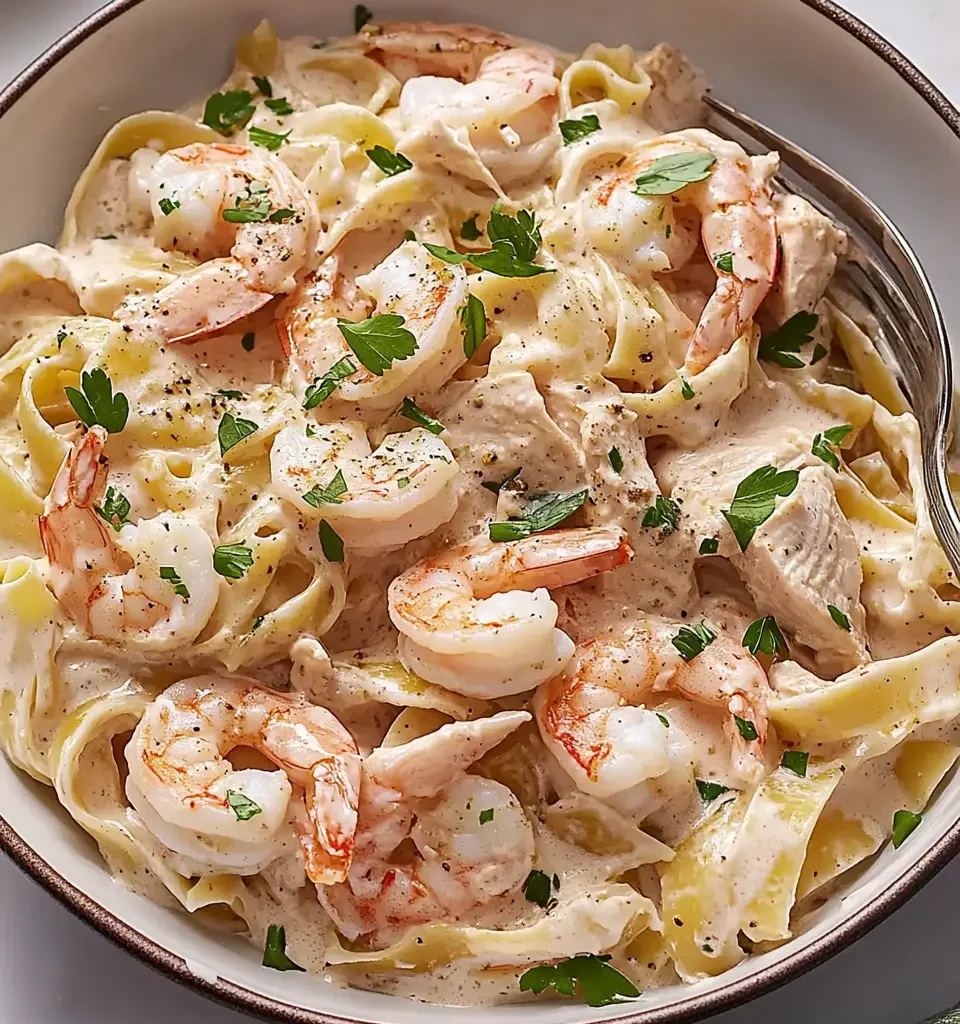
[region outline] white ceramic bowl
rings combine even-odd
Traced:
[[[960,178],[960,113],[894,48],[827,0],[686,0],[644,5],[616,0],[375,0],[377,16],[480,22],[576,50],[592,40],[649,45],[665,38],[681,46],[708,74],[717,94],[821,156],[880,203],[909,237],[931,277],[953,336],[960,339],[960,293],[952,279],[960,230],[956,185]],[[115,0],[66,36],[0,94],[0,192],[6,199],[0,225],[0,251],[36,240],[54,241],[69,190],[103,133],[120,117],[148,107],[172,108],[217,86],[228,71],[233,41],[267,12],[281,33],[347,34],[352,22],[352,3],[273,0]],[[334,988],[313,977],[261,969],[256,949],[242,940],[209,933],[183,913],[166,910],[128,892],[111,880],[91,840],[61,811],[50,790],[31,781],[0,758],[0,844],[26,871],[101,932],[165,972],[233,1005],[276,1019],[300,1022],[371,1021],[381,1024],[439,1024],[450,1020],[451,1010],[372,993]],[[946,783],[912,840],[897,852],[887,847],[848,894],[827,904],[805,932],[773,952],[749,960],[718,978],[688,987],[650,991],[634,1002],[602,1009],[557,1002],[454,1012],[465,1023],[540,1024],[583,1024],[588,1021],[680,1022],[698,1019],[780,985],[848,945],[912,895],[960,849],[960,777]]]

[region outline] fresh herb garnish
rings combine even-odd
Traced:
[[[286,97],[280,97],[273,99],[268,99],[264,101],[264,105],[273,113],[277,116],[286,116],[294,113],[294,109]]]
[[[436,435],[442,434],[445,428],[441,422],[425,413],[411,398],[405,396],[400,409],[400,415],[420,425]]]
[[[812,341],[812,333],[819,320],[819,315],[805,311],[800,311],[792,316],[779,327],[761,338],[758,350],[758,357],[786,368],[802,368],[805,364],[796,355],[802,347]]]
[[[715,157],[709,153],[682,153],[656,159],[637,177],[634,190],[636,194],[643,196],[672,194],[689,184],[705,180],[709,175],[716,161]]]
[[[918,826],[922,820],[922,815],[905,809],[901,809],[895,812],[893,819],[892,834],[892,845],[897,849]]]
[[[696,397],[696,392],[685,377],[681,376],[680,378],[681,382],[681,394],[684,400],[689,401]]]
[[[366,151],[366,155],[386,176],[391,177],[409,170],[413,167],[412,162],[401,153],[392,151],[380,145],[376,145],[371,149]]]
[[[485,309],[482,302],[477,296],[470,294],[465,305],[460,309],[460,322],[464,332],[463,348],[467,360],[471,358],[485,339],[487,331]]]
[[[662,725],[666,728],[670,728],[670,723],[666,716],[661,713],[657,712],[656,714]]]
[[[521,975],[519,985],[521,991],[530,991],[538,995],[550,986],[560,995],[575,996],[578,992],[588,1006],[597,1007],[611,1004],[627,999],[637,998],[641,993],[628,978],[609,964],[610,955],[584,954],[560,961],[554,965],[545,964],[531,968]]]
[[[851,632],[851,625],[848,616],[835,606],[831,604],[827,604],[827,609],[834,623],[842,629],[848,632]]]
[[[357,4],[354,8],[354,18],[355,32],[359,33],[363,28],[374,16],[372,11],[363,4]]]
[[[735,723],[740,734],[743,739],[749,742],[754,741],[758,739],[758,733],[753,722],[747,719],[738,716],[734,716]]]
[[[169,216],[175,210],[179,208],[181,204],[179,200],[166,197],[162,197],[158,202],[158,206],[160,210],[165,216]]]
[[[379,377],[396,361],[407,359],[417,351],[418,345],[414,334],[403,326],[405,318],[398,314],[381,314],[359,322],[354,322],[338,318],[339,330],[358,359],[366,368]]]
[[[587,114],[580,120],[575,119],[561,120],[558,125],[565,145],[569,145],[578,142],[596,132],[600,131],[601,127],[598,116],[594,114]]]
[[[484,825],[494,820],[495,811],[492,807],[481,811],[479,815],[479,824]]]
[[[236,544],[220,545],[215,548],[213,556],[213,562],[214,570],[220,575],[229,579],[241,579],[254,562],[252,549],[241,542]]]
[[[702,540],[699,546],[698,553],[702,555],[709,555],[716,554],[719,548],[719,542],[718,538],[712,537],[707,537]]]
[[[94,506],[96,513],[118,533],[126,522],[131,506],[129,500],[116,488],[109,486],[106,491],[102,505]]]
[[[410,485],[410,480],[409,476],[400,476],[397,481],[398,489],[403,489]]]
[[[240,223],[261,222],[268,219],[272,204],[267,191],[267,186],[260,182],[251,182],[235,196],[234,207],[223,208],[221,215],[223,220],[232,223]]]
[[[218,439],[220,451],[222,457],[235,446],[258,429],[258,424],[252,421],[235,416],[230,413],[225,413],[218,426]]]
[[[504,542],[521,539],[546,530],[558,525],[582,507],[590,493],[587,488],[569,495],[550,494],[544,497],[535,505],[528,509],[525,516],[505,522],[494,522],[489,525],[489,536],[491,541]]]
[[[824,345],[818,342],[815,346],[813,350],[810,365],[814,365],[828,355],[828,350]]]
[[[65,340],[69,337],[69,333],[62,329],[58,331],[56,336],[56,340],[58,351],[62,350],[62,345]]]
[[[266,97],[272,97],[273,94],[272,85],[269,79],[264,76],[253,75],[252,79],[255,84],[262,95]]]
[[[406,229],[403,234],[404,241],[416,241],[416,237],[415,232],[411,229]]]
[[[460,254],[446,247],[425,243],[425,247],[437,258],[454,265],[468,262],[476,268],[506,277],[526,277],[555,272],[551,269],[532,263],[542,242],[542,238],[533,213],[521,209],[515,218],[503,213],[497,203],[491,211],[486,228],[492,247],[491,251],[468,254]]]
[[[332,563],[342,563],[344,559],[344,545],[342,540],[331,525],[325,520],[320,520],[318,529],[321,548],[326,559]]]
[[[286,943],[285,930],[283,926],[269,925],[267,932],[262,961],[263,966],[282,971],[294,970],[303,972],[305,969],[290,959],[285,953]]]
[[[844,424],[829,428],[821,433],[817,433],[814,438],[811,449],[812,453],[832,467],[835,471],[839,472],[840,466],[839,459],[832,447],[839,445],[848,434],[854,429],[852,425]]]
[[[753,655],[761,654],[770,657],[778,655],[785,657],[788,653],[788,646],[774,616],[768,615],[753,621],[747,628],[742,639],[742,645]]]
[[[729,788],[719,783],[715,782],[697,779],[696,784],[699,795],[702,801],[706,803],[711,802],[724,793],[729,792]]]
[[[469,241],[473,241],[477,240],[482,236],[482,232],[476,223],[478,215],[474,214],[470,219],[464,221],[460,229],[459,233],[462,238]]]
[[[756,531],[774,512],[776,497],[791,495],[797,485],[799,474],[797,470],[778,471],[774,466],[762,466],[741,481],[736,490],[730,509],[721,511],[733,531],[741,550],[745,551]]]
[[[175,594],[183,599],[188,602],[190,595],[187,587],[176,571],[174,567],[164,566],[159,568],[159,574],[160,578],[170,583],[173,587]]]
[[[81,374],[81,390],[70,387],[64,389],[70,403],[79,418],[87,428],[97,425],[104,427],[109,433],[118,433],[124,429],[128,416],[129,408],[126,396],[119,392],[114,394],[111,380],[101,368],[95,368],[89,372],[85,371]]]
[[[244,393],[238,390],[228,389],[218,389],[214,394],[224,397],[233,401],[238,401],[243,400],[245,396]]]
[[[614,445],[608,453],[608,460],[611,467],[618,474],[622,472],[624,464],[622,456],[618,448]]]
[[[733,273],[733,266],[734,254],[728,250],[720,253],[715,253],[713,258],[716,268],[722,272],[729,273]]]
[[[716,639],[716,633],[703,621],[691,626],[682,626],[676,636],[671,638],[671,642],[678,651],[682,659],[688,663],[702,653],[706,647]]]
[[[424,242],[423,245],[433,256],[451,265],[459,265],[468,262],[471,258],[469,254],[462,254],[458,253],[454,250],[444,246]]]
[[[244,821],[249,820],[262,812],[262,807],[241,792],[234,790],[229,790],[225,793],[227,802],[236,815],[237,820]]]
[[[343,357],[330,367],[323,375],[307,387],[302,407],[307,411],[315,408],[327,400],[339,387],[342,381],[357,371],[357,365],[348,357]]]
[[[252,96],[248,90],[235,90],[224,93],[214,93],[206,101],[201,122],[223,135],[229,135],[245,125],[253,115],[255,107],[251,102]]]
[[[250,352],[254,350],[255,344],[255,332],[246,332],[241,339],[241,345],[246,351]]]
[[[315,508],[319,508],[326,504],[341,504],[340,500],[343,494],[347,492],[347,486],[342,471],[338,469],[337,473],[326,486],[316,485],[307,492],[302,495],[303,500]]]
[[[799,777],[806,777],[809,758],[809,752],[794,750],[785,750],[782,755],[780,765],[783,768],[791,772]]]
[[[529,262],[534,259],[542,243],[542,237],[534,214],[529,211],[521,209],[515,217],[505,214],[497,202],[491,210],[486,227],[487,235],[495,248],[498,242],[510,247],[518,260]]]
[[[281,134],[266,130],[254,125],[249,130],[249,139],[254,145],[259,146],[273,152],[278,150],[288,139],[290,132]]]
[[[661,495],[656,497],[653,504],[646,509],[641,525],[646,528],[652,528],[661,527],[664,537],[676,531],[679,522],[680,508],[677,502],[672,499]]]
[[[526,899],[542,908],[546,909],[551,900],[551,878],[542,870],[532,869],[523,884],[523,891]]]
[[[505,476],[500,482],[490,481],[485,481],[481,482],[481,486],[494,494],[499,495],[502,488],[516,479],[522,471],[522,467],[518,467]]]
[[[284,223],[296,216],[296,211],[290,208],[282,208],[274,211],[269,215],[268,219],[270,223]]]

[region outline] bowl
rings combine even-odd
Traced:
[[[593,0],[588,6],[559,0],[402,0],[377,0],[377,16],[479,22],[576,50],[593,40],[649,46],[664,38],[682,47],[707,73],[717,94],[826,160],[883,206],[909,238],[929,273],[953,336],[960,339],[960,294],[951,281],[960,221],[954,186],[960,173],[960,114],[894,47],[828,0],[676,0],[645,10],[621,0]],[[267,12],[280,33],[348,34],[352,26],[352,3],[287,0],[114,0],[56,43],[0,94],[0,192],[8,198],[0,224],[0,250],[57,237],[60,216],[73,183],[104,132],[122,116],[148,107],[171,109],[217,86],[229,70],[233,41]],[[357,990],[341,990],[314,977],[260,969],[257,951],[242,939],[209,932],[183,913],[154,905],[112,881],[92,841],[61,810],[52,793],[0,758],[0,844],[21,867],[72,911],[109,938],[169,975],[231,1005],[271,1019],[311,1024],[364,1021],[386,1024],[439,1024],[450,1019],[450,1009]],[[850,890],[828,902],[795,939],[714,979],[681,988],[652,990],[636,1001],[599,1009],[555,1001],[496,1009],[497,1020],[516,1024],[583,1024],[589,1021],[674,1022],[698,1020],[783,984],[849,945],[913,895],[960,849],[960,777],[946,783],[925,816],[925,827],[897,852],[887,846]],[[456,1012],[463,1024],[490,1024],[493,1010],[463,1009]]]

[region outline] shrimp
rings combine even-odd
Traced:
[[[309,879],[318,884],[332,884],[346,878],[354,850],[360,787],[360,756],[352,736],[330,712],[303,699],[268,690],[251,680],[206,675],[175,683],[149,705],[125,749],[128,768],[126,794],[148,829],[171,850],[210,868],[241,874],[255,874],[282,853],[292,825],[298,836]],[[278,767],[278,771],[233,768],[226,756],[236,747],[252,747]],[[305,814],[290,814],[293,785],[303,790]]]
[[[702,244],[718,281],[700,316],[686,355],[685,368],[692,374],[699,373],[734,344],[772,286],[778,263],[776,219],[768,182],[776,167],[770,158],[750,158],[736,145],[699,129],[662,137],[636,148],[634,154],[589,192],[586,211],[594,244],[632,261],[642,256],[655,271],[679,269],[693,253],[693,237],[683,218],[684,207],[691,204],[699,214]],[[633,191],[639,174],[658,159],[679,154],[709,152],[716,160],[705,181],[685,186],[664,203],[664,196],[639,196]],[[646,240],[643,246],[636,245],[638,236]],[[729,255],[729,262],[717,258]]]
[[[92,637],[149,651],[167,650],[191,642],[201,633],[219,598],[219,581],[212,567],[214,544],[200,524],[184,516],[166,513],[112,530],[96,510],[103,497],[109,465],[102,453],[108,433],[96,425],[74,444],[57,474],[39,520],[40,537],[49,563],[51,588],[70,617]]]
[[[155,242],[163,249],[178,249],[204,262],[156,293],[127,300],[116,313],[117,318],[132,328],[157,333],[168,341],[198,340],[260,309],[277,294],[292,292],[302,271],[309,270],[319,230],[315,208],[298,179],[281,160],[261,150],[228,143],[193,144],[163,153],[141,175],[154,217]]]
[[[465,84],[476,78],[485,59],[520,43],[516,38],[480,26],[421,22],[389,22],[375,24],[360,32],[359,39],[367,55],[381,64],[401,81],[424,75],[456,79]]]
[[[401,746],[376,748],[364,761],[355,856],[345,885],[318,888],[319,898],[341,931],[350,941],[361,937],[374,946],[385,945],[412,925],[429,921],[459,919],[497,898],[519,890],[532,868],[535,850],[532,824],[514,794],[504,785],[481,777],[464,775],[464,770],[531,717],[525,712],[504,712],[478,721],[453,723]],[[403,863],[395,852],[408,837],[417,851]]]
[[[399,652],[404,668],[465,696],[492,698],[526,691],[560,672],[573,654],[574,644],[564,632],[556,628],[558,609],[547,590],[576,583],[628,562],[633,554],[620,528],[596,527],[558,530],[506,543],[472,542],[419,562],[391,582],[388,592],[389,615],[400,633]]]
[[[334,396],[321,407],[323,416],[339,416],[343,410],[388,412],[397,406],[405,395],[440,388],[466,360],[458,313],[468,298],[466,270],[439,261],[417,242],[405,242],[369,273],[356,279],[356,286],[368,299],[350,293],[339,272],[335,256],[326,261],[321,274],[307,279],[280,312],[280,339],[294,371],[307,383],[316,381],[346,356],[357,369],[342,380]],[[413,334],[417,346],[411,356],[395,360],[388,368],[377,373],[361,365],[340,329],[338,321],[348,310],[363,317],[375,310],[376,315],[394,314],[403,317],[403,328]]]
[[[580,789],[600,797],[609,797],[670,770],[669,736],[655,713],[643,707],[643,702],[655,699],[657,694],[669,689],[696,702],[725,708],[729,717],[724,727],[732,743],[734,768],[741,777],[752,779],[762,767],[767,727],[767,703],[771,688],[762,666],[728,634],[721,633],[690,661],[684,661],[672,641],[684,624],[654,618],[581,644],[566,671],[544,683],[533,697],[539,730],[546,744]]]
[[[452,517],[457,506],[456,482],[460,469],[449,448],[438,436],[421,427],[388,436],[372,453],[363,424],[346,422],[335,425],[318,425],[310,437],[297,427],[286,427],[278,433],[270,453],[271,477],[277,492],[309,518],[326,518],[350,548],[366,553],[401,546],[432,531]],[[333,480],[342,478],[346,489],[337,495]]]

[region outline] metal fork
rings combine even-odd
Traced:
[[[841,268],[844,282],[877,320],[878,330],[874,340],[882,357],[892,368],[920,425],[923,460],[923,479],[934,529],[956,575],[960,576],[960,518],[950,488],[946,458],[951,441],[953,393],[952,356],[943,318],[929,281],[914,251],[891,219],[855,186],[814,156],[767,127],[708,94],[706,127],[731,139],[753,154],[777,149],[782,160],[777,181],[782,188],[808,200],[847,232],[849,239],[848,255]]]

